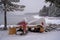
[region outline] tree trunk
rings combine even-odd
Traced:
[[[6,6],[6,0],[5,0],[4,7],[5,7],[4,12],[4,30],[8,29],[7,28],[7,18],[6,13],[7,15]]]
[[[7,21],[6,10],[4,10],[4,30],[8,29],[7,28]]]

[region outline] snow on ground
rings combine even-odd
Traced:
[[[26,35],[20,36],[22,35],[8,35],[8,32],[6,31],[0,31],[0,40],[60,40],[60,31],[53,31],[49,32],[39,33],[28,32],[28,34]]]

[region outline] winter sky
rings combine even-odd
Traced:
[[[17,4],[21,4],[26,6],[24,11],[22,12],[26,13],[30,13],[28,12],[33,13],[41,11],[40,10],[40,8],[41,10],[44,5],[48,6],[49,4],[50,3],[45,3],[45,0],[19,0],[21,1]]]

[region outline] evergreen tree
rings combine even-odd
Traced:
[[[14,4],[9,0],[1,0],[1,2],[4,6],[4,10],[3,8],[4,12],[4,30],[8,29],[7,28],[7,14],[6,16],[7,12],[8,11],[12,11],[17,10],[15,11],[19,10],[17,11],[23,11],[25,7],[24,5],[20,5]]]
[[[60,7],[60,0],[45,0],[46,2],[50,2],[52,5],[52,3],[55,4],[56,7]]]

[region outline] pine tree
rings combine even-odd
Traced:
[[[13,10],[18,11],[23,11],[25,7],[24,5],[20,5],[14,4],[10,1],[8,0],[1,0],[1,2],[4,6],[4,10],[3,8],[4,14],[4,30],[8,29],[7,28],[7,14],[6,16],[7,12],[8,11],[15,11]]]
[[[60,7],[60,0],[45,0],[46,2],[50,2],[52,6],[52,4],[55,4],[56,7]]]

